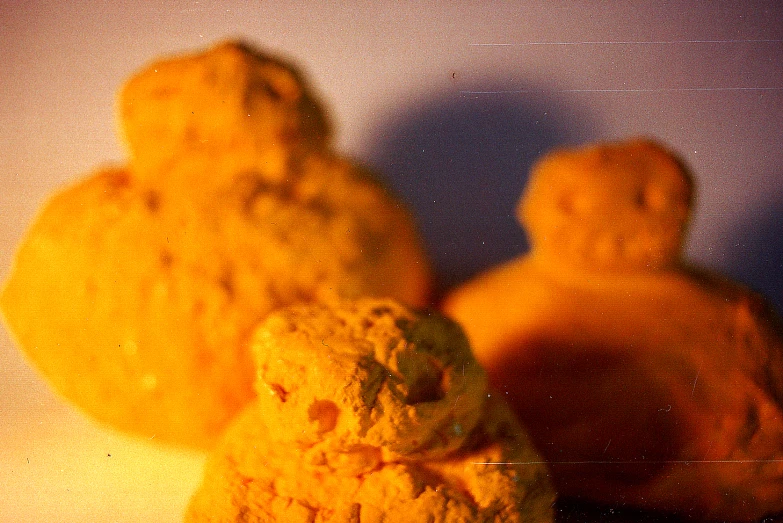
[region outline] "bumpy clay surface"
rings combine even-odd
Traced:
[[[488,420],[465,448],[448,459],[436,461],[379,462],[373,469],[357,475],[312,471],[301,468],[301,456],[294,446],[271,442],[264,413],[253,405],[234,422],[207,464],[203,483],[191,501],[184,522],[240,523],[282,522],[291,523],[451,523],[514,522],[537,523],[552,522],[554,495],[538,456],[521,436],[513,417],[504,405],[492,403],[487,408]]]
[[[255,355],[259,364],[259,398],[232,424],[208,463],[202,485],[192,499],[185,522],[409,522],[451,523],[485,522],[552,522],[554,494],[545,468],[505,403],[487,392],[483,374],[472,357],[457,326],[436,314],[417,315],[391,301],[365,299],[350,303],[292,308],[272,314],[256,334]]]
[[[693,190],[691,179],[678,159],[656,144],[642,139],[625,143],[576,149],[561,149],[552,152],[537,162],[519,205],[517,213],[529,236],[536,256],[545,257],[555,263],[561,260],[569,266],[616,270],[661,267],[678,263]]]
[[[461,446],[478,422],[486,396],[486,374],[474,359],[462,329],[436,314],[419,316],[392,301],[361,300],[336,306],[290,308],[271,314],[254,336],[253,351],[258,371],[257,389],[259,407],[265,414],[273,438],[307,447],[313,461],[329,468],[332,458],[344,460],[355,451],[358,466],[374,467],[377,460],[428,459],[441,457]]]
[[[559,493],[615,505],[621,504],[720,520],[748,520],[783,510],[783,338],[780,321],[761,297],[726,279],[686,265],[679,256],[692,184],[679,161],[661,146],[643,139],[554,152],[534,167],[528,188],[520,204],[521,217],[533,243],[531,253],[490,271],[453,292],[444,302],[443,309],[463,325],[479,360],[487,370],[491,383],[509,396],[513,408],[549,462]]]
[[[0,302],[9,328],[25,352],[58,391],[98,419],[156,440],[209,448],[232,417],[253,397],[254,372],[248,346],[251,329],[272,310],[289,304],[367,295],[390,296],[417,306],[429,300],[430,271],[410,216],[367,172],[327,151],[324,117],[296,75],[280,63],[231,42],[200,54],[156,63],[128,82],[121,103],[133,158],[128,166],[104,169],[53,196],[43,208],[21,244]]]
[[[329,146],[331,139],[329,121],[300,72],[291,64],[281,59],[258,52],[247,46],[236,42],[228,42],[217,46],[205,53],[165,58],[154,62],[134,76],[122,87],[118,102],[121,126],[139,178],[159,176],[160,169],[179,162],[179,156],[192,150],[206,149],[232,151],[233,168],[227,174],[241,169],[243,165],[256,170],[262,169],[266,179],[279,181],[286,177],[292,157],[304,150],[322,150]],[[213,174],[198,181],[209,184],[227,181]]]

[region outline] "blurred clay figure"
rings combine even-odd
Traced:
[[[12,271],[0,294],[0,309],[16,342],[57,392],[100,422],[150,440],[210,450],[234,416],[256,396],[252,386],[254,370],[248,347],[250,332],[272,311],[288,305],[319,302],[336,297],[385,296],[419,307],[429,303],[430,268],[411,213],[367,170],[333,151],[327,115],[301,75],[289,64],[239,42],[229,41],[195,53],[157,59],[127,81],[120,94],[117,112],[130,155],[126,164],[101,168],[57,192],[44,205],[19,246]]]
[[[480,362],[487,368],[492,385],[509,401],[550,464],[560,496],[724,520],[750,520],[783,510],[783,339],[779,319],[762,298],[725,278],[687,265],[680,257],[693,194],[693,183],[681,162],[657,143],[641,139],[552,152],[534,167],[517,212],[532,242],[531,253],[487,272],[453,292],[444,302],[443,310],[463,324]]]

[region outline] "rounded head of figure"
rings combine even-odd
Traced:
[[[283,171],[288,157],[298,148],[313,149],[328,146],[330,131],[326,115],[294,67],[282,60],[259,52],[240,42],[228,41],[200,53],[164,59],[154,62],[131,78],[122,89],[118,102],[122,128],[137,171],[152,173],[182,153],[194,150],[209,150],[211,154],[258,155],[270,171]]]
[[[528,233],[534,256],[543,256],[552,261],[587,268],[615,269],[619,270],[664,267],[678,263],[683,244],[685,227],[689,216],[693,192],[693,181],[681,161],[660,145],[647,139],[636,139],[625,142],[603,144],[581,148],[556,150],[542,158],[532,169],[530,179],[517,209],[517,216]]]
[[[462,446],[479,422],[486,395],[486,374],[476,361],[463,330],[454,322],[434,312],[416,312],[390,299],[362,298],[357,300],[279,309],[268,316],[255,333],[252,344],[257,372],[258,404],[269,424],[272,440],[308,449],[310,455],[324,454],[315,461],[343,461],[342,469],[351,460],[360,468],[377,464],[371,455],[384,456],[384,460],[441,459]]]

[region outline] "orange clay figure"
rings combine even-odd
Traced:
[[[285,308],[270,314],[253,336],[253,354],[258,370],[258,398],[231,424],[207,464],[202,484],[192,499],[185,518],[186,523],[235,523],[241,521],[295,523],[552,523],[554,494],[545,466],[503,400],[487,392],[486,376],[473,357],[464,334],[455,323],[435,313],[416,313],[390,299],[365,299]]]
[[[692,182],[680,162],[662,147],[646,139],[554,151],[535,165],[517,213],[530,236],[531,253],[488,272],[451,293],[442,308],[465,327],[479,361],[487,368],[491,384],[509,400],[537,446],[551,464],[555,484],[562,496],[726,520],[751,520],[783,509],[783,337],[778,318],[760,297],[724,278],[687,266],[680,257],[692,196]]]
[[[229,420],[252,398],[254,372],[247,344],[252,329],[271,311],[282,306],[340,296],[391,296],[415,306],[427,305],[431,274],[410,215],[369,173],[330,152],[326,118],[297,74],[282,62],[230,41],[202,53],[158,61],[127,82],[119,104],[131,155],[129,166],[103,169],[50,198],[23,240],[0,302],[9,328],[24,351],[57,391],[96,418],[118,428],[159,440],[210,449]]]

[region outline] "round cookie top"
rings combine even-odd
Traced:
[[[486,396],[486,375],[474,358],[461,328],[455,323],[435,313],[416,313],[391,300],[364,298],[359,300],[337,302],[330,306],[318,305],[287,308],[271,314],[255,333],[252,347],[258,374],[256,384],[259,405],[270,427],[271,439],[295,444],[308,449],[310,463],[355,473],[356,469],[371,469],[380,461],[442,457],[459,447],[478,422]]]
[[[299,148],[322,149],[328,145],[330,134],[326,116],[301,76],[293,66],[281,60],[254,50],[242,43],[229,41],[197,54],[181,56],[156,61],[129,80],[121,92],[119,100],[121,123],[132,157],[132,163],[141,176],[155,176],[158,169],[182,153],[193,149],[226,150],[245,156],[254,153],[266,167],[271,180],[284,176],[290,154]]]
[[[693,189],[691,179],[680,161],[660,145],[645,139],[634,140],[573,149],[559,149],[547,155],[534,166],[525,192],[518,207],[518,217],[529,234],[534,254],[580,266],[621,269],[658,267],[672,265],[678,261],[682,247],[684,230],[689,214]]]

